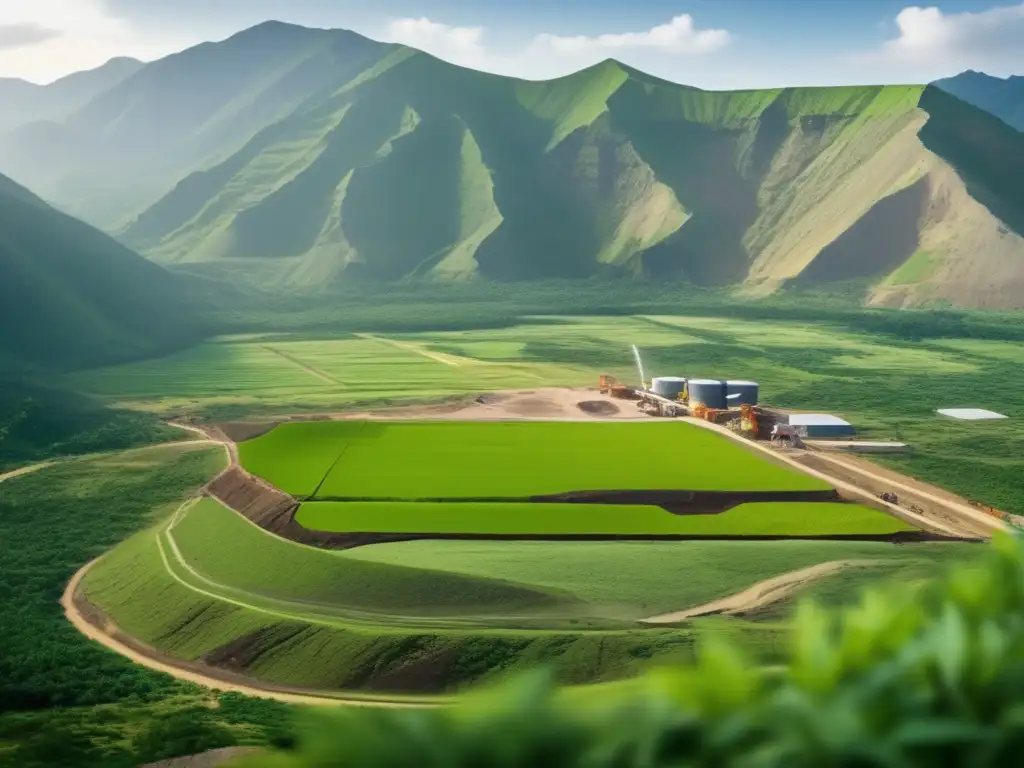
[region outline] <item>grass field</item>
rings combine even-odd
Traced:
[[[512,613],[546,609],[560,603],[571,604],[572,598],[483,577],[452,574],[421,566],[407,567],[398,563],[381,564],[349,558],[346,554],[304,546],[265,533],[212,499],[204,499],[188,511],[172,532],[186,562],[209,579],[248,595],[370,614],[418,616]]]
[[[768,536],[813,536],[885,534],[914,530],[911,526],[887,514],[854,504],[812,503],[764,503],[739,505],[720,514],[676,515],[655,506],[539,503],[474,503],[360,502],[307,502],[301,505],[296,519],[304,527],[315,530],[337,532],[509,535],[589,535]]]
[[[585,371],[534,361],[513,360],[491,363],[472,358],[439,354],[410,338],[397,344],[387,339],[365,338],[342,334],[340,338],[310,339],[277,335],[226,337],[162,358],[76,374],[67,382],[75,387],[139,409],[171,414],[182,409],[225,417],[269,411],[274,412],[321,410],[363,402],[433,398],[500,388],[583,383],[591,378]]]
[[[64,383],[128,406],[166,414],[192,413],[214,419],[352,408],[360,404],[427,399],[488,389],[592,384],[598,373],[609,373],[629,382],[637,380],[628,344],[639,344],[650,374],[743,378],[760,381],[763,401],[778,406],[837,413],[850,420],[865,439],[896,438],[912,444],[913,454],[879,457],[875,460],[983,503],[1023,514],[1024,476],[1014,468],[1024,444],[1024,390],[1019,383],[1020,344],[1012,339],[1010,319],[1004,342],[990,324],[981,329],[985,338],[970,338],[975,320],[954,323],[940,314],[906,313],[885,318],[865,313],[839,321],[751,319],[749,309],[709,311],[701,315],[638,314],[630,316],[516,317],[509,309],[494,328],[386,333],[386,338],[361,338],[345,333],[270,334],[224,338],[166,358],[75,374]],[[963,423],[937,417],[935,409],[960,406],[987,407],[1012,417],[997,423]],[[405,324],[426,328],[438,310],[409,320],[406,307]],[[359,310],[371,319],[396,309],[367,306]],[[823,306],[820,317],[832,316]],[[863,331],[877,326],[883,333]]]
[[[772,490],[827,490],[825,483],[769,461],[710,431],[679,422],[419,422],[287,423],[241,446],[241,459],[245,467],[291,494],[303,497],[416,499],[427,498],[516,498],[573,491],[609,489]],[[322,484],[316,475],[333,465]]]
[[[454,573],[486,577],[566,591],[621,618],[638,618],[698,605],[738,592],[758,581],[823,562],[843,560],[871,561],[873,566],[853,571],[866,583],[879,575],[920,577],[966,555],[962,545],[943,543],[902,546],[879,542],[793,541],[574,542],[569,545],[559,542],[429,541],[423,540],[360,547],[345,553],[352,560],[440,569]],[[842,603],[851,593],[820,589],[813,583],[797,594],[816,594],[829,604]],[[773,617],[783,619],[793,607],[788,601]]]

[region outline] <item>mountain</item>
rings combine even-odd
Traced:
[[[609,276],[739,287],[746,296],[835,284],[877,305],[1024,306],[1024,136],[993,116],[933,86],[811,88],[710,92],[663,81],[611,60],[551,82],[529,82],[460,68],[409,48],[377,43],[350,32],[268,22],[220,42],[201,45],[147,65],[61,122],[27,125],[0,141],[0,166],[64,209],[115,232],[121,241],[161,264],[221,275],[230,272],[281,290],[310,290],[350,280],[516,280]]]
[[[988,75],[984,73],[968,70],[956,76],[936,81],[934,85],[969,103],[989,112],[1020,131],[1024,131],[1024,76],[1012,76],[1006,79]]]
[[[31,192],[0,175],[0,366],[5,378],[22,370],[59,370],[123,360],[166,351],[197,337],[200,330],[182,309],[181,298],[187,278],[170,274],[93,228],[51,208]]]
[[[190,175],[121,232],[122,240],[162,263],[229,267],[283,288],[313,288],[356,277],[383,281],[414,278],[518,280],[610,274],[648,279],[685,279],[704,285],[740,285],[746,295],[764,295],[784,287],[859,284],[870,304],[898,306],[945,302],[961,306],[1018,307],[1024,305],[1024,137],[990,115],[930,86],[845,87],[709,92],[661,81],[611,60],[552,82],[528,82],[459,68],[410,49],[397,48],[335,89],[312,98],[220,162]]]
[[[0,169],[73,215],[108,229],[160,197],[185,175],[236,152],[259,130],[289,115],[310,96],[334,83],[352,79],[390,49],[344,30],[314,30],[270,21],[217,43],[206,43],[148,64],[61,120],[23,125],[0,139]]]
[[[73,74],[46,85],[37,85],[20,79],[0,78],[0,105],[4,106],[0,113],[0,133],[24,124],[37,121],[60,121],[92,100],[139,70],[144,63],[130,58],[115,58],[98,68]]]

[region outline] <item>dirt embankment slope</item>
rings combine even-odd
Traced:
[[[215,690],[237,692],[256,697],[268,698],[292,704],[321,705],[407,707],[435,706],[428,703],[417,703],[369,697],[354,697],[255,682],[251,678],[222,669],[172,658],[124,633],[100,611],[89,603],[80,590],[81,582],[89,570],[99,560],[93,560],[77,571],[67,585],[60,601],[66,617],[77,630],[90,639],[142,666],[171,675],[175,678]]]

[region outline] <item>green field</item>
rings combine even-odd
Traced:
[[[245,522],[242,518],[213,500],[204,499],[191,509],[173,529],[173,536],[186,562],[213,581],[243,595],[308,604],[325,612],[344,610],[349,616],[368,614],[418,616],[439,616],[512,613],[545,609],[559,603],[572,603],[571,599],[496,580],[451,574],[426,568],[352,560],[346,554],[304,546],[271,535]]]
[[[1024,476],[1013,467],[1024,446],[1024,392],[1019,385],[1020,348],[1017,319],[915,312],[885,314],[796,308],[707,307],[697,315],[668,314],[668,299],[656,299],[661,310],[625,316],[523,316],[496,294],[490,304],[471,301],[472,293],[452,295],[451,309],[467,324],[498,326],[471,329],[379,332],[390,341],[328,332],[234,337],[212,342],[166,358],[74,374],[64,383],[129,407],[171,415],[190,413],[213,419],[337,410],[366,404],[422,400],[494,389],[592,384],[600,372],[634,383],[637,377],[628,344],[638,344],[651,374],[743,378],[760,381],[763,402],[779,406],[836,413],[850,420],[864,439],[900,439],[913,446],[909,455],[878,456],[874,460],[992,506],[1023,514]],[[361,323],[426,328],[441,321],[435,304],[429,311],[412,295],[403,305],[400,323],[394,306],[358,305]],[[987,407],[1012,417],[1001,422],[967,423],[937,417],[936,408],[966,406]],[[316,377],[296,360],[344,384]],[[423,355],[427,352],[444,356],[450,365]],[[345,316],[345,325],[358,327],[357,318]],[[266,354],[266,345],[288,355]],[[573,307],[571,292],[561,302]]]
[[[361,547],[345,553],[352,560],[438,569],[450,572],[528,584],[541,588],[562,590],[624,618],[639,618],[703,604],[746,589],[754,582],[819,563],[846,560],[870,562],[871,566],[849,571],[865,582],[881,575],[924,579],[944,563],[965,558],[967,550],[959,544],[935,543],[900,546],[880,542],[788,541],[574,542],[568,545],[561,542],[430,541],[424,540]],[[796,595],[819,594],[826,604],[842,603],[849,594],[817,587],[834,583],[831,578],[810,585]],[[793,608],[790,600],[773,617],[784,619]]]
[[[681,422],[437,422],[288,423],[240,446],[244,466],[287,492],[302,497],[409,499],[436,498],[513,498],[586,490],[684,489],[697,490],[827,490],[825,483],[773,463],[710,431]],[[317,490],[323,466],[334,465]]]
[[[409,339],[398,346],[388,340],[341,334],[333,338],[308,339],[277,334],[220,338],[163,358],[85,372],[69,378],[69,385],[142,409],[164,413],[198,409],[224,415],[248,415],[269,409],[300,412],[368,402],[441,397],[507,387],[531,387],[555,384],[579,384],[591,378],[586,372],[536,361],[511,361],[494,363],[437,354]]]
[[[335,532],[508,535],[624,535],[707,536],[815,536],[885,534],[914,530],[911,526],[885,513],[853,504],[825,503],[761,503],[740,505],[719,514],[676,515],[655,506],[546,503],[474,503],[360,502],[306,502],[301,505],[296,519],[304,527],[315,530]]]

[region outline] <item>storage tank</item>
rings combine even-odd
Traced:
[[[726,383],[726,394],[728,407],[733,408],[737,408],[742,405],[757,405],[759,393],[759,385],[757,382],[742,380],[728,380]]]
[[[688,383],[689,404],[692,409],[699,406],[716,409],[726,409],[726,384],[720,380],[702,379],[691,379]]]
[[[675,400],[686,388],[687,378],[683,377],[665,376],[667,377],[653,377],[651,386],[654,393],[667,398]]]

